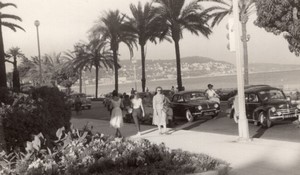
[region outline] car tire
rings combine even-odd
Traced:
[[[261,112],[260,112],[258,117],[259,121],[263,127],[269,128],[272,127],[272,122],[269,118],[268,115],[267,117],[263,111]]]
[[[186,118],[188,122],[193,122],[194,120],[194,116],[191,114],[190,110],[186,110],[185,115],[186,113]]]

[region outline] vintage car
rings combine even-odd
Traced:
[[[87,95],[83,93],[73,93],[75,94],[71,94],[69,100],[70,98],[70,102],[72,106],[73,109],[75,105],[75,99],[78,95],[79,96],[82,103],[81,107],[83,108],[81,109],[91,109],[91,99],[86,97],[88,96]]]
[[[246,114],[248,121],[253,121],[255,125],[261,125],[264,127],[271,127],[274,122],[280,120],[285,120],[287,119],[294,120],[298,119],[300,110],[300,105],[292,104],[290,98],[285,96],[284,92],[280,89],[274,87],[268,86],[254,86],[249,88],[245,89],[245,96]],[[229,105],[229,109],[227,111],[228,116],[232,118],[234,114],[234,107],[233,102],[228,101]]]
[[[175,93],[171,101],[171,105],[175,117],[184,117],[189,121],[194,121],[195,118],[202,116],[210,116],[214,117],[218,115],[220,111],[220,104],[217,102],[209,100],[207,98],[204,91],[180,91],[182,92]]]

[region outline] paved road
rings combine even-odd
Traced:
[[[238,136],[238,125],[231,119],[227,118],[224,112],[227,105],[222,105],[222,111],[217,119],[208,118],[195,121],[196,122],[188,123],[183,120],[178,121],[178,123],[175,127],[179,129],[189,130],[203,132],[222,134],[234,135]],[[276,124],[272,127],[268,129],[266,129],[253,125],[253,123],[249,123],[249,128],[250,136],[254,138],[260,138],[278,140],[297,142],[300,142],[300,129],[297,125],[290,122],[283,121]],[[108,111],[106,110],[101,102],[93,102],[92,109],[90,110],[84,110],[81,115],[76,116],[74,112],[72,122],[76,127],[82,127],[85,123],[90,122],[90,124],[94,126],[94,130],[99,131],[106,134],[114,135],[114,130],[109,127],[109,121],[110,117]],[[136,129],[134,124],[125,124],[122,130],[123,136],[130,136],[136,134]],[[142,131],[151,129],[155,130],[155,127],[153,126],[142,125],[141,127]]]

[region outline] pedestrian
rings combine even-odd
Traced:
[[[77,95],[74,102],[75,112],[76,110],[76,115],[79,115],[81,111],[81,109],[82,103],[79,95]]]
[[[220,104],[220,99],[218,98],[220,98],[218,94],[217,94],[213,88],[213,85],[212,84],[208,84],[208,88],[205,92],[205,94],[208,99],[209,100],[217,102]]]
[[[234,112],[233,117],[235,122],[238,123],[239,115],[239,105],[238,100],[239,102],[238,96],[237,94],[234,98],[233,104],[232,107],[234,110]]]
[[[175,93],[175,89],[173,85],[171,88],[171,92],[174,94]]]
[[[146,92],[149,92],[148,86],[146,89]]]
[[[120,131],[120,129],[123,125],[123,119],[121,107],[123,107],[123,105],[121,99],[118,95],[117,91],[115,89],[112,94],[111,105],[112,108],[111,115],[110,125],[116,129],[115,137],[122,137],[122,135]]]
[[[156,94],[153,98],[153,124],[156,125],[157,125],[159,133],[160,134],[167,133],[166,132],[167,130],[166,126],[167,122],[167,117],[165,108],[166,98],[162,93],[162,89],[161,87],[157,87],[156,90]],[[163,126],[163,133],[161,131],[161,126]]]
[[[133,87],[131,90],[131,95],[133,95],[135,91]]]
[[[137,136],[140,136],[141,135],[140,130],[140,126],[139,121],[138,119],[145,116],[144,109],[143,105],[142,100],[137,93],[136,91],[134,95],[134,96],[131,100],[133,110],[132,111],[132,116],[137,129]]]
[[[123,100],[122,102],[124,107],[123,112],[124,117],[125,117],[129,114],[132,113],[131,102],[129,95],[125,94],[127,95],[124,95]]]

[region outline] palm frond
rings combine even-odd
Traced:
[[[5,7],[12,6],[16,8],[18,7],[14,4],[12,3],[4,3],[0,2],[0,9],[1,9]]]
[[[16,28],[20,29],[24,31],[26,30],[24,29],[20,26],[9,22],[2,21],[1,24],[1,25],[9,28],[15,32],[17,31]]]
[[[19,16],[8,14],[0,14],[0,18],[3,19],[8,18],[9,19],[13,19],[18,21],[22,21],[22,20]]]

